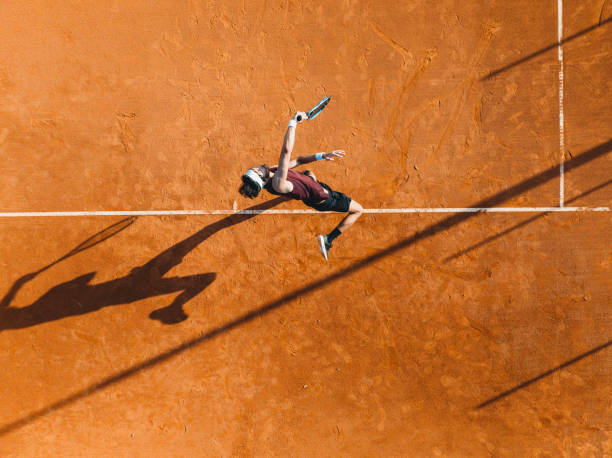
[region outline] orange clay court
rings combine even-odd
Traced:
[[[425,1],[137,0],[4,1],[0,4],[0,202],[0,456],[74,456],[376,456],[385,457],[478,456],[612,456],[612,217],[612,0]],[[342,214],[314,212],[300,203],[262,193],[253,201],[239,195],[240,176],[251,166],[277,163],[288,120],[326,96],[333,98],[321,115],[298,126],[293,157],[342,148],[348,154],[341,160],[308,164],[318,178],[359,201],[367,211],[335,244],[328,263],[319,254],[316,236],[335,228]]]

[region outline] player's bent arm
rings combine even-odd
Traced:
[[[291,160],[289,168],[294,168],[300,165],[301,165],[313,162],[317,160],[316,155],[309,155],[307,156],[301,156],[295,159]]]

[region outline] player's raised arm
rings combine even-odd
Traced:
[[[291,155],[295,141],[295,132],[297,124],[308,118],[305,112],[297,112],[289,122],[285,136],[278,164],[278,168],[272,179],[272,185],[275,191],[282,193],[287,193],[293,191],[293,185],[287,179],[287,173],[291,165]]]

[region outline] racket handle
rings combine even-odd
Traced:
[[[297,116],[297,121],[300,122],[301,122],[302,118],[302,116],[300,115]]]

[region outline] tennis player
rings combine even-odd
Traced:
[[[363,207],[345,194],[333,190],[327,185],[317,180],[315,175],[309,170],[301,173],[291,170],[297,166],[321,160],[333,161],[345,157],[345,151],[337,150],[328,153],[322,152],[308,156],[302,156],[292,160],[291,155],[294,146],[296,126],[308,118],[306,113],[298,111],[289,122],[279,160],[279,165],[275,166],[259,165],[248,170],[242,177],[242,184],[239,190],[241,194],[249,198],[256,198],[263,188],[271,194],[285,196],[301,201],[308,206],[322,212],[333,211],[347,213],[338,226],[326,235],[321,235],[317,237],[321,253],[326,260],[334,240],[353,225],[363,212]]]

